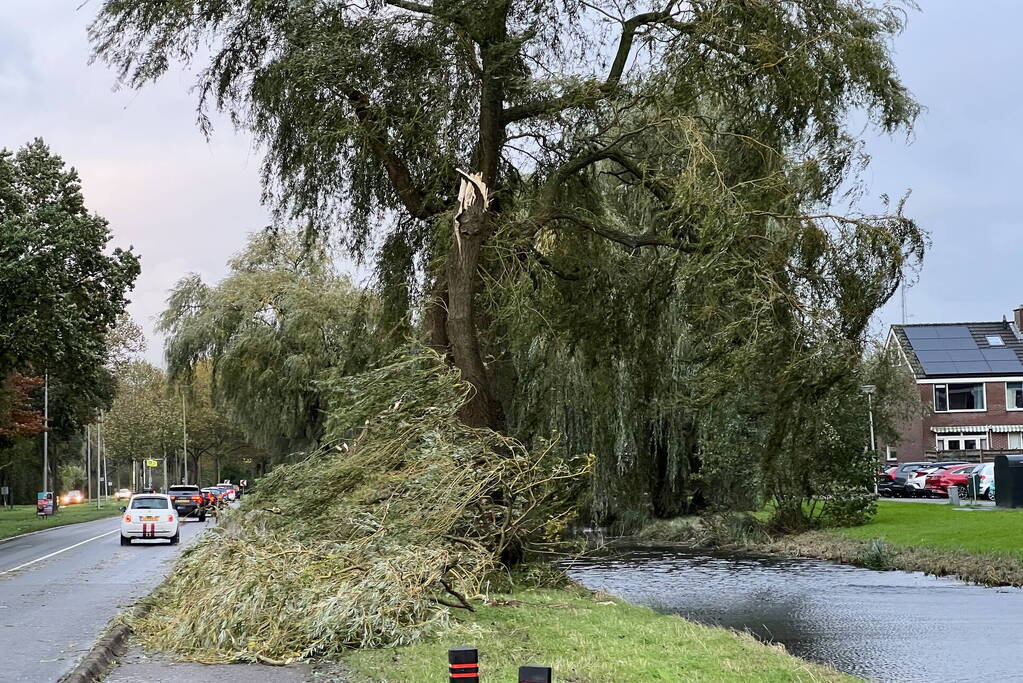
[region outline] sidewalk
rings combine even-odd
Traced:
[[[181,662],[146,653],[140,647],[132,646],[117,667],[104,679],[104,683],[349,683],[340,665],[298,663],[281,667],[252,664],[236,664],[208,665],[190,662]]]

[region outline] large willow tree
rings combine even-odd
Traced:
[[[227,109],[266,144],[266,187],[283,209],[340,226],[355,252],[379,244],[387,275],[412,278],[417,255],[428,263],[433,343],[444,348],[478,392],[466,421],[499,426],[501,412],[482,356],[475,294],[480,289],[480,254],[504,228],[513,232],[516,244],[534,248],[548,238],[588,240],[592,234],[628,250],[657,249],[700,254],[715,248],[705,240],[709,193],[730,190],[744,220],[733,225],[735,231],[760,231],[773,213],[775,229],[800,231],[813,222],[799,211],[810,200],[826,200],[847,172],[853,153],[843,122],[851,108],[863,108],[886,131],[909,123],[917,110],[892,68],[886,41],[902,26],[900,8],[857,0],[703,0],[661,3],[560,0],[385,1],[301,0],[106,0],[91,30],[97,54],[118,68],[124,82],[136,88],[162,75],[174,60],[198,62],[201,105]],[[615,174],[630,191],[648,198],[644,221],[623,223],[586,204],[585,191],[599,172]],[[466,211],[453,221],[459,169],[480,173],[491,199],[487,210]],[[715,156],[748,160],[731,178],[716,171]],[[781,153],[793,157],[800,188],[791,188]],[[868,227],[889,233],[893,222],[880,220]],[[530,249],[523,256],[543,260]]]
[[[903,27],[904,5],[880,0],[591,0],[106,0],[90,30],[97,56],[116,68],[124,85],[141,88],[180,61],[196,68],[202,125],[209,109],[225,110],[265,146],[265,191],[284,219],[300,218],[318,232],[335,231],[354,255],[376,257],[382,293],[396,312],[423,306],[423,331],[477,390],[462,419],[527,436],[552,428],[567,434],[574,450],[612,451],[602,476],[609,481],[635,474],[642,482],[624,491],[675,501],[687,495],[673,486],[652,492],[642,481],[683,479],[698,466],[700,434],[716,422],[745,425],[764,443],[763,466],[769,478],[779,449],[800,421],[789,414],[813,405],[853,372],[871,314],[890,297],[923,249],[923,236],[899,211],[875,216],[833,209],[865,159],[846,122],[853,111],[887,133],[910,127],[918,109],[890,62],[889,40]],[[742,416],[726,417],[738,399]]]

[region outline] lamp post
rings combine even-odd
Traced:
[[[49,485],[48,470],[49,466],[48,459],[48,435],[49,425],[48,402],[48,373],[44,373],[44,419],[43,442],[43,492],[49,491]]]
[[[874,423],[872,407],[872,397],[876,390],[876,385],[862,385],[861,392],[867,395],[868,403],[869,431],[870,446],[869,447],[873,457],[877,459],[877,452],[875,440]],[[878,487],[877,478],[875,475],[875,494],[878,494]],[[875,467],[878,465],[875,462]]]

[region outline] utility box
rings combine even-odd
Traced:
[[[1023,508],[1023,455],[997,455],[994,461],[995,505],[1000,508]]]

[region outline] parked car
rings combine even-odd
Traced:
[[[954,486],[965,486],[968,478],[968,472],[972,471],[976,466],[976,464],[961,464],[939,469],[926,477],[926,489],[930,494],[943,497],[948,495],[948,489]]]
[[[117,490],[113,495],[114,500],[130,500],[132,496],[132,491],[126,488],[122,488]]]
[[[174,485],[169,487],[168,494],[173,507],[181,518],[196,516],[200,522],[205,522],[207,511],[206,499],[200,489],[194,485]]]
[[[179,516],[173,508],[170,496],[160,494],[140,494],[132,497],[127,506],[122,508],[120,535],[121,545],[131,545],[133,539],[146,539],[167,538],[171,544],[177,544],[180,538],[179,527]]]
[[[899,467],[897,464],[883,469],[879,472],[877,482],[877,491],[880,496],[885,497],[891,497],[895,494],[893,490],[894,476]]]
[[[961,461],[945,461],[947,462],[933,463],[927,466],[919,468],[907,479],[906,488],[907,495],[914,497],[918,497],[932,495],[927,489],[926,484],[926,478],[931,475],[941,472],[951,467],[967,464]]]
[[[909,462],[900,464],[893,476],[893,480],[890,486],[893,495],[900,496],[912,495],[912,492],[906,490],[906,485],[908,480],[915,471],[923,467],[933,466],[936,463],[928,462]]]
[[[979,497],[984,497],[992,501],[994,500],[995,487],[994,486],[994,464],[990,462],[984,463],[977,468],[974,473],[980,475],[980,483],[978,493]]]
[[[61,498],[61,504],[65,505],[76,504],[80,504],[84,502],[84,496],[80,490],[70,490]]]

